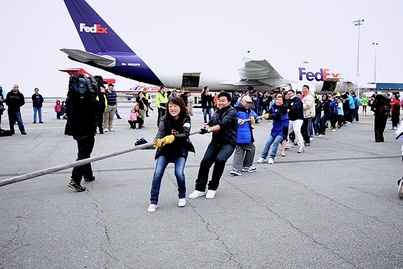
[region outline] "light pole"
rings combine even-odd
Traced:
[[[375,42],[371,44],[375,47],[375,51],[374,66],[374,82],[376,88],[376,63],[377,57],[376,50],[378,45],[377,41],[375,44]]]
[[[357,60],[357,76],[359,76],[359,60],[360,44],[360,26],[363,24],[364,20],[363,18],[362,20],[358,20],[351,22],[356,26],[358,26],[358,43]]]

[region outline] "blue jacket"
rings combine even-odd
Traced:
[[[355,105],[354,98],[350,95],[348,95],[349,103],[350,110],[351,109],[355,109]]]
[[[337,115],[338,113],[338,102],[337,98],[335,98],[331,101],[330,106],[331,113]]]
[[[284,104],[278,107],[275,103],[269,110],[269,116],[273,121],[273,123],[270,135],[273,137],[282,136],[286,139],[288,134],[289,120],[289,118],[287,110],[287,106]]]
[[[237,131],[237,137],[236,144],[249,144],[254,142],[254,139],[252,129],[252,125],[250,121],[246,122],[243,123],[245,124],[238,124]],[[255,119],[259,116],[251,109],[247,110],[246,108],[241,105],[242,106],[236,107],[238,120],[239,119],[246,120],[246,119],[250,119],[251,116],[255,117]]]

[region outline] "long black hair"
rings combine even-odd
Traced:
[[[173,120],[173,118],[171,114],[169,112],[169,104],[171,103],[179,106],[180,108],[179,118],[186,118],[190,117],[186,106],[182,98],[178,97],[173,97],[175,98],[170,99],[167,104],[166,114],[167,118]]]

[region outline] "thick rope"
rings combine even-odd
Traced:
[[[116,156],[134,151],[147,148],[154,146],[155,142],[150,142],[148,143],[132,147],[101,155],[89,158],[84,159],[77,161],[45,169],[13,177],[6,179],[0,181],[0,187],[2,187],[14,183],[41,176],[52,173],[86,164],[97,161]],[[197,131],[190,133],[190,135],[199,134],[201,131]]]

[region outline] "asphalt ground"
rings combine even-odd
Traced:
[[[178,208],[177,186],[171,163],[166,170],[161,187],[159,206],[155,213],[147,213],[152,178],[155,164],[153,150],[140,150],[92,163],[96,181],[84,185],[88,188],[80,194],[67,187],[70,177],[71,169],[0,187],[0,268],[403,268],[403,201],[397,197],[397,181],[402,175],[401,142],[396,140],[388,122],[384,143],[374,143],[373,116],[362,116],[360,121],[319,138],[315,137],[304,153],[298,155],[297,148],[287,151],[286,157],[277,156],[274,164],[256,164],[257,172],[235,177],[229,174],[233,157],[228,160],[216,197],[212,199],[188,199],[185,208]],[[20,135],[16,126],[16,134],[10,137],[0,137],[1,161],[0,180],[71,162],[76,159],[76,144],[72,137],[63,135],[65,120],[57,120],[51,103],[46,103],[44,109],[44,124],[32,124],[32,104],[26,104],[21,111],[28,135]],[[134,146],[136,139],[143,137],[151,142],[156,132],[156,111],[151,112],[144,129],[132,131],[126,121],[132,104],[123,102],[118,108],[123,119],[114,121],[115,132],[96,136],[96,142],[92,157]],[[198,134],[191,137],[197,153],[189,155],[185,169],[187,194],[193,191],[199,165],[211,136]],[[256,149],[255,161],[259,158],[271,127],[270,121],[261,121],[254,129]],[[192,132],[203,126],[201,109],[194,109],[192,120]],[[3,116],[3,127],[7,129],[7,117]]]

